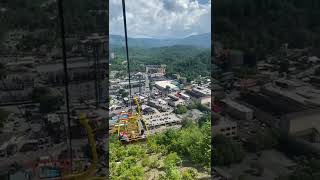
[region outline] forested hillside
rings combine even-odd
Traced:
[[[215,0],[213,8],[214,16],[214,38],[217,40],[222,42],[227,47],[245,50],[253,48],[259,56],[278,48],[283,43],[289,43],[289,47],[296,48],[303,48],[309,45],[320,49],[320,1],[316,0]]]
[[[152,48],[148,49],[134,48],[129,49],[130,64],[133,71],[144,71],[145,65],[152,64],[163,64],[167,65],[167,73],[170,74],[179,73],[183,76],[190,80],[194,78],[199,75],[208,76],[211,74],[211,49],[206,49],[198,48],[190,46],[169,46],[171,47]],[[125,49],[123,48],[114,48],[109,51],[115,53],[115,59],[111,61],[110,70],[115,70],[126,71],[126,67],[125,60],[126,62]]]
[[[211,121],[210,116],[211,115],[202,117],[199,124],[187,123],[185,125],[181,130],[168,130],[165,132],[150,136],[145,143],[139,143],[127,146],[121,146],[115,136],[110,136],[109,146],[110,158],[109,162],[110,172],[109,176],[111,180],[130,179],[158,179],[162,180],[199,179],[199,176],[204,173],[208,176],[210,174],[211,160]]]

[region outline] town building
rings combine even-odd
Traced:
[[[166,65],[146,65],[146,75],[147,73],[149,77],[152,78],[157,78],[161,77],[160,78],[164,76],[166,73]]]
[[[176,107],[179,105],[186,105],[186,101],[182,99],[175,100],[171,99],[167,101],[169,102],[167,103],[171,106]]]
[[[164,113],[157,113],[149,115],[145,115],[144,118],[148,126],[150,131],[154,131],[152,130],[158,129],[162,127],[168,127],[181,124],[181,119],[175,115],[175,114],[171,112],[172,113],[166,112],[162,112]]]
[[[238,122],[232,121],[226,117],[220,116],[218,118],[212,127],[212,132],[213,136],[222,135],[226,137],[233,138],[237,136],[237,130],[238,132],[237,123]]]
[[[159,90],[164,91],[166,91],[167,88],[169,88],[169,91],[177,91],[180,89],[175,85],[174,85],[172,81],[168,80],[163,80],[165,81],[157,81],[156,80],[155,85]]]
[[[319,119],[320,115],[320,109],[313,109],[311,110],[307,110],[299,112],[290,113],[282,116],[281,118],[280,125],[280,129],[284,132],[290,135],[298,137],[302,137],[308,141],[318,143],[320,142],[320,123]]]
[[[191,92],[188,93],[190,93],[194,96],[198,97],[202,97],[211,96],[211,89],[199,86],[196,86],[192,88]]]
[[[254,117],[253,116],[254,111],[250,108],[238,103],[237,102],[230,99],[224,99],[220,101],[223,102],[225,106],[225,112],[226,112],[232,116],[237,119],[250,120]]]
[[[153,107],[159,110],[159,111],[163,111],[164,112],[169,110],[170,108],[168,107],[168,103],[165,101],[161,99],[156,99],[158,100],[149,100],[147,104],[151,107]]]

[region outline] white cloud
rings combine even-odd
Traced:
[[[211,32],[211,0],[207,1],[209,3],[205,3],[204,0],[126,0],[126,8],[127,26],[128,36],[133,37],[142,37],[165,38],[178,38],[187,36],[193,34],[198,34]],[[109,28],[110,34],[124,35],[122,8],[121,0],[109,0],[109,7],[110,11],[109,18]]]

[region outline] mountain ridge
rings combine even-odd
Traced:
[[[211,33],[203,33],[205,34],[193,35],[183,38],[170,38],[166,39],[148,38],[136,38],[128,37],[128,45],[132,47],[150,48],[157,47],[161,47],[179,45],[187,45],[204,48],[210,48],[211,46]],[[117,47],[124,46],[124,37],[120,35],[114,35],[110,34],[109,39],[109,43],[111,47]]]

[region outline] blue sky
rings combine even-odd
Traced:
[[[127,22],[128,37],[139,37],[162,38],[182,38],[191,35],[206,33],[211,32],[211,0],[126,0]],[[122,6],[121,0],[109,0],[109,7],[110,12],[109,17],[109,28],[110,34],[124,35],[123,25]]]

